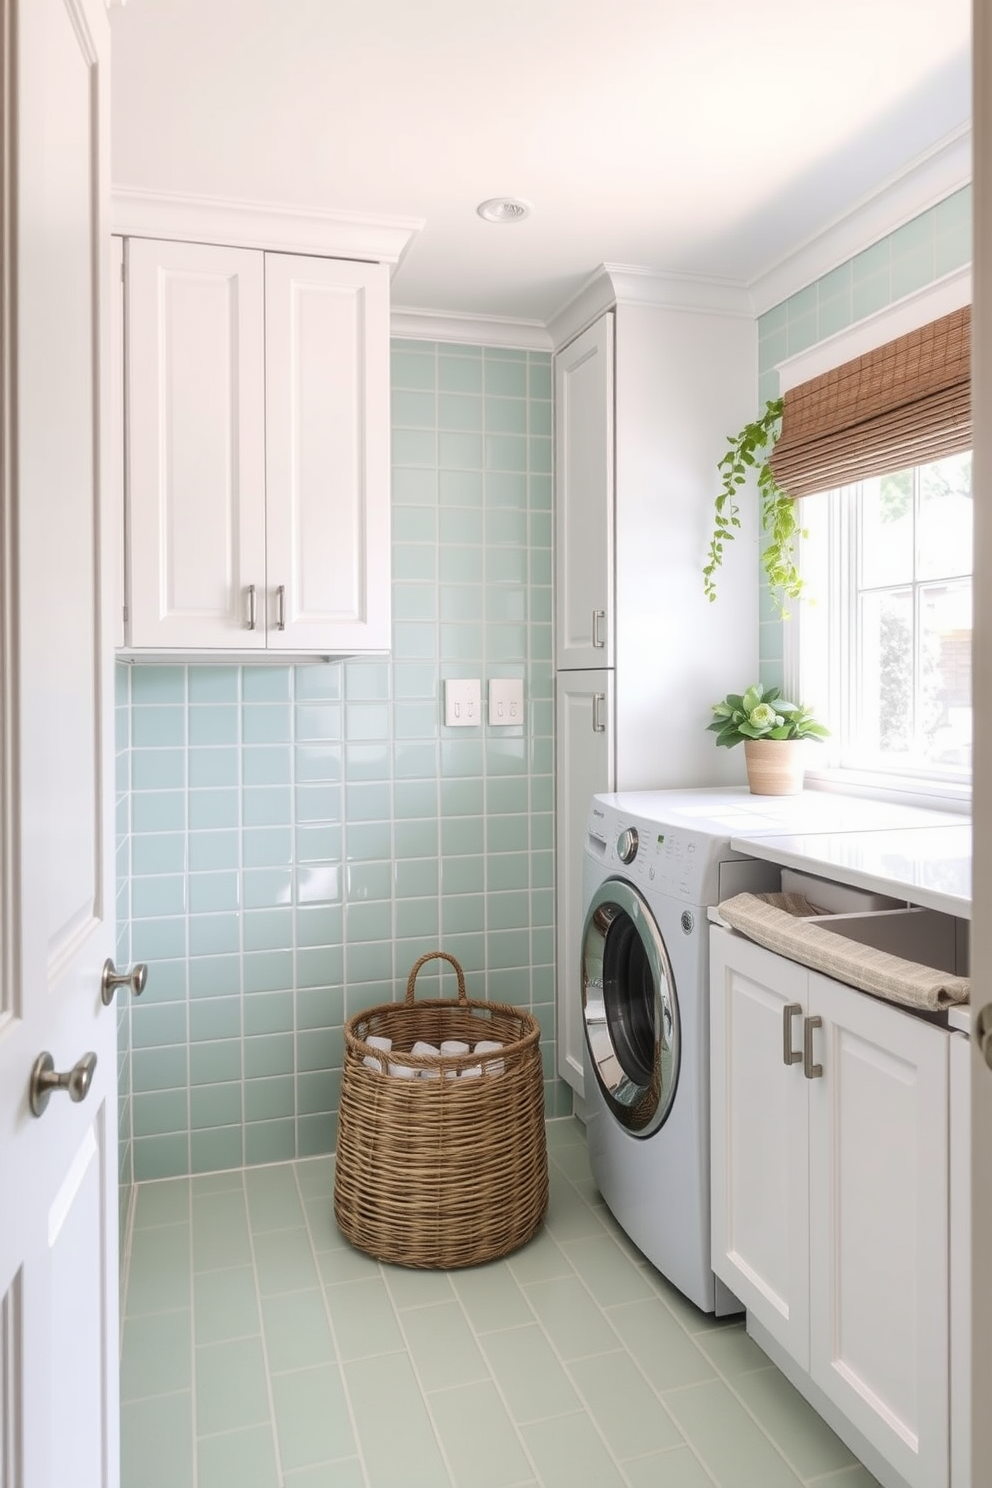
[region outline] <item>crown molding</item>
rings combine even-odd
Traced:
[[[875,192],[749,283],[755,316],[764,313],[971,182],[972,176],[972,140],[970,127],[964,125]]]
[[[547,327],[542,322],[514,320],[492,316],[472,316],[458,312],[447,312],[396,306],[390,316],[390,333],[395,338],[546,351],[553,350],[551,337]]]
[[[180,195],[118,185],[111,190],[111,231],[122,235],[206,242],[386,263],[392,265],[394,273],[423,225],[423,219],[403,218],[332,211],[321,212],[269,203]]]
[[[752,320],[754,312],[749,291],[743,283],[719,278],[675,273],[659,273],[646,267],[604,262],[547,322],[555,349],[559,349],[606,311],[619,305],[634,305],[701,314],[714,314]]]
[[[782,393],[837,367],[971,303],[972,295],[972,272],[970,266],[955,271],[819,342],[805,351],[785,359],[776,365]]]

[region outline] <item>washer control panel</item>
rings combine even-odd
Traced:
[[[641,881],[644,886],[695,904],[703,902],[704,881],[709,861],[705,840],[692,831],[639,821],[635,824],[620,818],[616,823],[611,856],[616,863],[624,867],[633,881]]]

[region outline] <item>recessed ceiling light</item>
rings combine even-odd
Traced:
[[[521,221],[531,214],[531,205],[520,199],[509,197],[497,197],[482,202],[476,209],[479,216],[487,221],[495,223],[508,223]]]

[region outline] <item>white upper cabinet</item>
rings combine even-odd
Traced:
[[[556,665],[559,670],[611,667],[615,664],[613,583],[614,579],[614,368],[613,364],[614,316],[607,313],[558,353],[555,360],[556,476],[559,496],[556,508]]]
[[[129,649],[183,652],[281,652],[329,654],[389,648],[388,271],[385,266],[179,242],[132,239],[127,243],[126,350],[128,461],[126,530],[127,603],[126,642]]]

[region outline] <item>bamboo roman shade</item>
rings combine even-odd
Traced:
[[[785,393],[782,429],[770,461],[776,482],[794,498],[931,461],[971,448],[970,351],[970,307],[966,306],[792,389]]]

